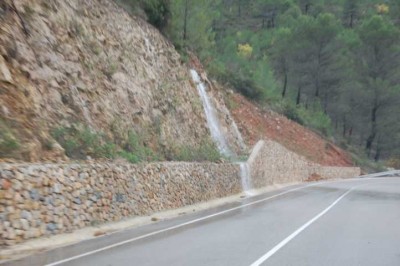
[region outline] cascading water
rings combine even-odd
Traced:
[[[217,117],[213,106],[207,94],[205,84],[201,81],[200,77],[196,71],[192,69],[191,71],[192,78],[196,85],[202,101],[209,129],[210,129],[211,135],[217,146],[220,152],[225,156],[232,157],[232,153],[228,146],[227,142],[223,133]]]
[[[236,123],[234,122],[236,121],[232,121],[232,126],[235,133],[239,142],[240,147],[244,150],[247,148],[245,144],[242,136],[238,128]]]
[[[230,150],[228,146],[227,141],[221,129],[221,127],[213,106],[210,99],[207,94],[205,84],[201,81],[200,77],[196,71],[192,69],[191,71],[192,79],[196,84],[199,94],[201,98],[204,109],[206,115],[207,123],[211,133],[211,135],[219,150],[222,154],[231,158],[235,157],[231,150]],[[244,162],[239,163],[240,167],[240,172],[242,187],[243,191],[249,196],[252,195],[251,190],[252,189],[250,175],[250,169],[248,163]],[[241,146],[244,148],[246,147],[237,126],[233,120],[233,128],[234,132],[237,136]]]
[[[240,166],[240,174],[241,178],[242,188],[246,195],[250,196],[251,195],[252,195],[251,191],[252,187],[251,182],[251,174],[249,165],[247,162],[243,162],[239,164]]]

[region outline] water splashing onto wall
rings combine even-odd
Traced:
[[[226,155],[224,156],[232,157],[232,152],[229,148],[225,137],[221,129],[221,127],[213,106],[207,94],[205,85],[201,80],[199,75],[195,70],[191,70],[192,79],[196,84],[199,93],[201,98],[206,116],[207,121],[211,134],[212,138],[216,144],[221,154]]]
[[[249,165],[247,162],[243,162],[241,163],[240,164],[240,172],[242,187],[243,191],[249,196],[253,194],[251,192],[252,187],[251,182],[251,174]]]

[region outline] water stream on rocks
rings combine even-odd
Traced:
[[[243,162],[239,164],[240,166],[240,174],[241,178],[242,188],[246,195],[250,196],[251,194],[252,196],[251,188],[252,190],[251,179],[251,174],[249,165],[247,162]]]
[[[212,138],[216,144],[220,153],[228,157],[232,157],[233,155],[232,151],[228,147],[227,141],[221,129],[221,127],[213,106],[210,99],[207,94],[205,84],[201,81],[200,77],[196,71],[192,69],[191,72],[192,78],[196,85],[201,98],[204,109],[206,116],[208,126],[210,130]]]
[[[237,125],[233,119],[232,126],[234,131],[236,135],[239,142],[240,146],[243,150],[247,149],[246,145],[240,132],[237,126]]]
[[[196,84],[199,94],[201,98],[204,109],[206,116],[207,121],[211,134],[212,138],[216,144],[221,154],[222,154],[230,158],[234,158],[237,156],[229,149],[227,141],[221,129],[221,125],[220,124],[214,108],[208,95],[207,94],[205,84],[201,80],[200,76],[196,71],[192,69],[191,71],[192,79]],[[240,174],[241,178],[242,188],[246,195],[251,195],[251,185],[250,168],[247,162],[240,162]],[[235,123],[233,123],[233,128],[234,132],[238,137],[241,146],[245,148],[245,145],[241,135]]]

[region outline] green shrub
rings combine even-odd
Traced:
[[[144,145],[144,142],[135,131],[130,131],[128,134],[128,138],[124,146],[123,145],[123,150],[120,154],[120,156],[126,159],[130,162],[135,163],[142,161],[152,161],[159,160],[162,158],[152,150]]]
[[[112,62],[112,59],[109,59],[107,64],[103,70],[104,75],[109,79],[111,79],[114,74],[118,71],[118,65],[114,62]]]
[[[227,82],[228,77],[226,75],[227,72],[225,64],[219,60],[215,59],[214,58],[207,66],[207,71],[209,75],[217,79],[218,80],[225,82]]]
[[[10,134],[1,132],[0,135],[0,157],[8,156],[17,150],[20,146],[20,145],[16,139]]]
[[[253,100],[261,101],[265,99],[265,93],[262,87],[257,84],[251,77],[245,77],[229,71],[225,72],[222,72],[218,73],[218,77],[219,81],[230,84],[234,89],[246,97]]]
[[[0,118],[0,157],[12,157],[11,155],[15,153],[20,147],[20,144],[18,140],[14,135],[11,129],[7,124],[7,123]]]
[[[62,127],[52,130],[52,135],[60,144],[65,150],[67,156],[73,159],[85,159],[89,156],[96,158],[104,158],[113,159],[119,156],[132,163],[137,163],[143,161],[151,161],[160,160],[162,156],[160,156],[144,145],[143,141],[134,131],[130,131],[126,140],[120,140],[120,146],[116,145],[113,141],[109,140],[104,134],[95,132],[87,127],[83,127],[75,124],[69,127]]]
[[[284,102],[283,105],[283,114],[288,118],[302,125],[304,125],[305,122],[299,107],[298,107],[294,104],[288,102]]]
[[[332,133],[332,124],[330,119],[329,116],[322,111],[321,110],[311,111],[301,107],[300,109],[299,107],[300,118],[301,116],[304,121],[304,123],[306,126],[316,130],[326,136],[330,136]]]
[[[143,8],[148,18],[148,21],[153,25],[159,29],[163,29],[167,26],[170,15],[170,10],[169,1],[167,0],[143,0],[142,3]]]
[[[161,30],[163,30],[168,24],[171,12],[170,9],[170,5],[169,0],[118,0],[124,7],[128,7],[129,11],[135,13],[135,14],[140,13],[139,10],[143,10],[146,16],[149,23]]]
[[[123,151],[122,150],[119,154],[119,156],[120,156],[128,161],[128,162],[133,163],[137,163],[141,161],[139,157],[135,154],[131,152]]]
[[[225,94],[224,101],[229,110],[233,110],[239,107],[239,105],[233,98],[230,94],[227,94],[226,96]]]
[[[95,153],[99,158],[103,158],[114,159],[116,156],[118,152],[118,146],[113,143],[109,142],[107,142],[104,144],[99,146],[95,149]]]
[[[82,24],[77,20],[73,18],[70,22],[69,29],[73,36],[78,37],[83,35],[84,33],[84,28]]]
[[[103,134],[93,131],[87,127],[82,127],[78,125],[73,125],[70,127],[62,127],[52,130],[51,134],[60,144],[65,150],[67,156],[74,159],[86,159],[87,156],[90,156],[94,158],[106,158],[113,159],[117,155],[118,147],[107,139]]]
[[[178,161],[199,162],[207,161],[210,162],[216,162],[221,159],[221,156],[216,146],[212,143],[204,140],[200,146],[196,148],[188,146],[182,146],[177,149],[177,153],[175,155],[173,159]]]
[[[307,109],[303,105],[297,106],[295,103],[284,100],[282,100],[274,104],[274,109],[285,116],[289,119],[314,130],[326,136],[332,136],[332,124],[330,119],[328,115],[323,112],[321,107],[318,104],[314,106]]]
[[[349,146],[349,151],[352,157],[352,160],[356,166],[360,167],[363,171],[367,173],[371,173],[387,171],[387,168],[380,162],[376,162],[372,160],[370,160],[363,149],[359,149],[354,146]]]
[[[126,139],[117,145],[110,141],[104,134],[96,132],[87,127],[76,124],[68,127],[61,127],[53,129],[51,133],[53,137],[65,150],[66,155],[73,159],[86,159],[89,155],[93,158],[105,158],[112,159],[119,157],[126,159],[130,163],[147,162],[161,160],[165,158],[160,154],[155,152],[150,148],[146,146],[146,140],[134,131],[129,131]],[[214,143],[210,140],[205,140],[197,147],[185,146],[185,145],[177,147],[173,152],[166,153],[165,157],[171,160],[180,161],[201,162],[205,161],[216,162],[222,158]]]

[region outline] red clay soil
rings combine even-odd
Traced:
[[[304,156],[314,162],[327,166],[352,166],[351,157],[343,150],[333,144],[316,133],[272,111],[261,109],[249,101],[239,94],[233,94],[231,98],[235,102],[231,105],[232,109],[231,112],[234,117],[237,124],[248,144],[253,145],[259,140],[267,138],[278,142],[290,150]]]

